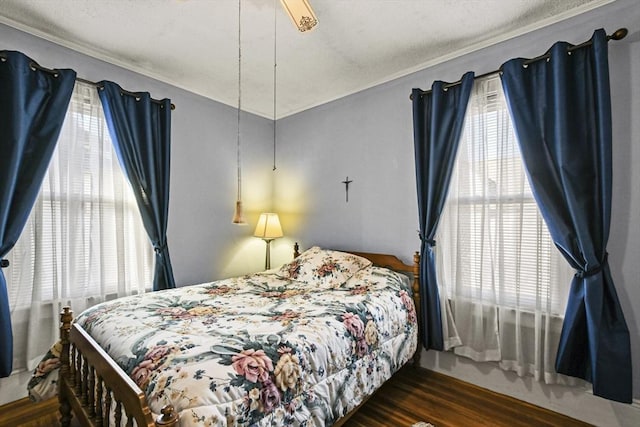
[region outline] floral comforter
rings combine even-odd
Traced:
[[[173,404],[180,415],[180,426],[321,426],[330,425],[359,404],[411,358],[416,349],[417,331],[415,309],[407,276],[373,266],[358,271],[337,289],[328,289],[268,274],[258,274],[120,299],[95,306],[82,313],[77,320],[146,393],[150,409],[157,414],[165,404]]]

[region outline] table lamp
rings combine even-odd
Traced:
[[[261,213],[253,236],[263,239],[266,243],[266,249],[265,268],[266,270],[270,269],[270,244],[272,240],[283,236],[283,232],[279,220],[278,214],[274,213]]]

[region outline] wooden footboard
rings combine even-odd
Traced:
[[[72,323],[72,311],[66,306],[60,316],[60,333],[62,344],[61,363],[58,394],[60,403],[61,423],[62,427],[68,427],[73,414],[82,426],[132,426],[134,419],[137,426],[155,427],[159,426],[176,427],[179,418],[170,405],[162,409],[162,413],[155,421],[148,406],[143,392],[131,379],[81,327]]]

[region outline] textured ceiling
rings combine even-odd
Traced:
[[[274,26],[277,32],[277,117],[283,117],[399,77],[433,64],[483,47],[606,4],[613,0],[309,0],[319,20],[318,26],[311,32],[299,33],[293,26],[277,0],[242,0],[242,108],[271,119],[274,113]],[[127,68],[229,105],[238,106],[238,0],[0,0],[0,22],[34,34],[92,56]],[[65,64],[41,64],[61,67]]]

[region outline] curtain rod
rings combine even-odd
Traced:
[[[628,28],[620,28],[610,35],[607,35],[607,41],[614,40],[620,40],[626,37],[628,33]],[[548,59],[550,56],[549,52],[542,55],[525,61],[524,60],[524,65],[528,65],[535,62]],[[591,45],[593,41],[589,40],[578,45],[573,46],[566,49],[570,52]],[[474,77],[474,79],[478,79],[501,72],[501,68]],[[461,80],[454,82],[445,84],[442,88],[446,89],[461,84]],[[419,95],[423,95],[431,93],[431,90],[422,90]],[[413,101],[413,93],[411,93],[408,98]]]
[[[30,63],[30,67],[55,75],[57,74],[57,69],[49,69],[45,67],[41,66],[33,61]],[[99,83],[88,80],[78,77],[76,77],[76,81],[91,85],[97,88],[103,87]],[[138,94],[121,89],[122,93],[131,96],[137,97]],[[151,98],[151,102],[158,104],[162,103],[161,101]],[[171,110],[175,110],[175,105],[171,102]]]

